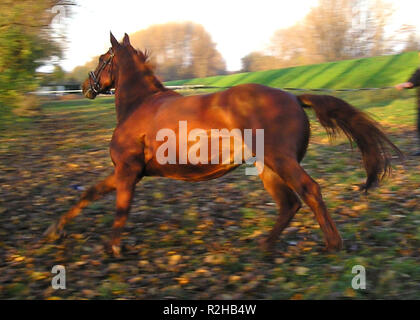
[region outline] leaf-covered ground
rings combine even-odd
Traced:
[[[324,253],[322,235],[311,211],[304,205],[279,240],[272,255],[262,253],[257,244],[259,238],[267,234],[275,221],[277,209],[258,177],[246,176],[241,168],[219,179],[207,182],[191,183],[158,178],[146,178],[138,185],[130,216],[123,237],[126,247],[122,259],[116,259],[104,253],[104,245],[108,239],[114,215],[114,194],[91,205],[66,228],[66,237],[51,243],[39,242],[46,228],[77,201],[83,187],[88,187],[112,171],[107,148],[115,122],[112,98],[51,103],[44,105],[41,116],[32,119],[16,118],[5,111],[0,117],[0,299],[108,299],[112,298],[145,299],[337,299],[345,298],[402,299],[420,298],[420,159],[409,155],[416,148],[414,95],[412,91],[402,96],[349,95],[346,99],[369,112],[382,123],[392,139],[407,155],[406,161],[395,165],[393,174],[382,185],[367,196],[359,193],[356,186],[365,180],[359,154],[342,138],[330,144],[324,132],[311,113],[312,138],[303,166],[322,187],[324,198],[344,240],[344,250],[335,254]],[[355,264],[366,267],[367,286],[365,290],[352,290],[352,268]],[[51,286],[53,265],[65,265],[67,278],[65,290],[54,290]]]

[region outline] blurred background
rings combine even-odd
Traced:
[[[207,7],[193,1],[148,3],[136,4],[129,1],[121,1],[118,5],[106,1],[92,0],[87,2],[67,1],[4,1],[1,5],[1,72],[0,99],[6,105],[24,105],[27,99],[33,104],[32,97],[22,98],[23,93],[33,91],[40,86],[64,86],[68,89],[76,88],[86,77],[88,71],[96,67],[97,59],[109,46],[109,30],[121,38],[125,31],[130,34],[133,45],[141,49],[146,48],[152,52],[152,60],[156,67],[156,73],[164,81],[197,78],[242,72],[268,70],[327,62],[394,54],[418,50],[420,23],[415,13],[418,8],[416,1],[406,0],[395,2],[383,0],[303,0],[285,4],[264,0],[257,6],[251,1],[243,1],[240,5],[231,2],[217,1]]]
[[[258,249],[257,240],[271,229],[278,211],[257,177],[245,176],[241,169],[218,180],[197,184],[161,179],[145,179],[139,186],[124,237],[129,252],[120,260],[112,260],[103,251],[113,218],[114,198],[110,196],[90,206],[67,229],[68,235],[56,243],[36,245],[48,225],[71,206],[85,189],[112,170],[107,148],[116,122],[113,96],[103,96],[93,100],[82,99],[79,85],[97,65],[99,56],[109,48],[109,31],[119,39],[127,32],[134,47],[151,50],[151,59],[158,77],[168,85],[176,86],[184,94],[208,93],[242,83],[259,83],[296,92],[317,92],[321,88],[365,110],[381,123],[393,141],[408,154],[416,148],[416,90],[396,91],[393,86],[408,79],[419,65],[420,35],[419,2],[414,0],[365,0],[227,1],[128,1],[2,0],[0,9],[0,299],[131,298],[168,298],[217,299],[420,298],[420,165],[417,158],[408,157],[404,165],[396,163],[394,173],[378,190],[367,197],[355,191],[364,178],[359,155],[341,137],[331,145],[311,113],[312,141],[302,166],[320,183],[330,211],[345,241],[345,251],[335,254],[321,254],[322,236],[309,208],[304,207],[278,242],[273,258],[267,259]],[[67,290],[51,289],[51,267],[57,264],[65,265],[68,271]],[[352,265],[366,266],[368,283],[366,290],[352,290]]]

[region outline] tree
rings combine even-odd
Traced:
[[[294,65],[323,62],[385,54],[391,51],[389,39],[385,35],[385,28],[392,13],[392,8],[390,4],[382,0],[320,0],[318,6],[311,9],[305,18],[294,26],[276,31],[271,41],[271,48],[273,55],[282,60],[284,65],[290,66]]]
[[[275,57],[270,55],[266,55],[262,53],[258,52],[252,52],[246,56],[241,59],[242,63],[242,70],[240,71],[246,72],[250,72],[264,70],[268,70],[281,67],[281,61]]]
[[[393,12],[392,5],[382,0],[375,0],[371,2],[370,10],[371,14],[370,19],[371,30],[367,30],[371,32],[371,39],[370,37],[371,46],[369,54],[372,56],[380,55],[388,52],[389,48],[387,46],[388,39],[385,36],[385,28]]]
[[[403,40],[401,41],[403,44],[403,52],[406,52],[420,50],[420,39],[415,26],[409,25],[403,25],[400,29],[398,33],[402,36]]]
[[[282,67],[286,67],[320,62],[324,60],[314,52],[312,40],[308,34],[306,26],[302,23],[298,23],[288,28],[277,30],[271,39],[271,43],[270,48],[271,54],[279,60]]]
[[[97,56],[92,59],[86,63],[84,65],[75,67],[71,72],[67,73],[66,78],[70,80],[78,83],[82,83],[88,77],[88,73],[96,68],[98,63],[99,56]]]
[[[38,73],[37,75],[39,79],[39,85],[43,86],[64,84],[63,83],[68,80],[68,78],[67,74],[60,65],[55,65],[53,70],[52,72],[44,73]]]
[[[319,6],[312,9],[305,18],[304,23],[306,27],[305,31],[310,37],[311,42],[308,42],[306,46],[313,55],[319,55],[325,61],[333,61],[347,58],[347,43],[352,24],[352,18],[350,14],[351,8],[351,0],[320,0]]]
[[[38,84],[37,76],[35,78],[36,69],[54,56],[59,56],[61,52],[61,48],[54,40],[54,36],[50,26],[55,14],[52,9],[59,5],[66,6],[71,4],[70,1],[50,0],[22,0],[18,1],[4,0],[0,4],[0,10],[2,14],[0,18],[0,104],[12,106],[16,106],[25,105],[26,93],[35,90]]]
[[[221,74],[225,73],[225,63],[221,55],[217,50],[215,44],[206,30],[201,25],[190,22],[176,23],[173,22],[160,25],[154,25],[146,29],[136,32],[130,36],[131,42],[135,47],[142,49],[146,48],[151,50],[152,54],[151,58],[153,63],[156,67],[156,73],[165,80],[180,79],[209,76]]]
[[[410,51],[416,51],[420,50],[420,40],[417,34],[418,33],[411,33],[408,37],[403,51],[407,52]]]
[[[64,81],[66,76],[66,74],[62,67],[58,65],[57,65],[53,67],[55,68],[54,69],[51,75],[52,81],[57,82],[55,83],[60,83]]]

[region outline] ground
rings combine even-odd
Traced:
[[[114,194],[86,208],[66,229],[66,236],[54,242],[44,243],[40,241],[46,228],[77,201],[83,190],[111,172],[112,165],[107,147],[116,121],[112,98],[46,103],[38,117],[17,118],[5,110],[0,114],[0,299],[69,299],[73,298],[102,299],[116,298],[135,299],[332,299],[340,298],[377,299],[418,299],[420,294],[420,159],[409,155],[417,146],[415,127],[415,100],[413,91],[402,93],[376,92],[348,93],[343,98],[368,112],[383,125],[384,129],[407,156],[404,162],[395,161],[393,173],[376,189],[365,195],[357,191],[357,185],[363,183],[365,176],[361,166],[359,153],[343,138],[331,143],[311,112],[312,139],[303,166],[320,185],[329,210],[344,240],[344,249],[338,253],[325,253],[322,235],[311,211],[304,205],[278,242],[272,254],[265,254],[258,248],[258,240],[269,232],[276,218],[277,208],[257,177],[246,176],[241,168],[221,178],[207,182],[191,183],[158,178],[146,178],[138,185],[130,216],[122,238],[126,246],[122,259],[116,259],[105,253],[104,245],[108,239],[114,215]],[[63,265],[66,269],[66,290],[54,290],[51,285],[53,265]],[[366,268],[366,290],[354,290],[351,285],[354,275],[351,270],[356,264]]]

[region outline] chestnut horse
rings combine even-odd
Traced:
[[[218,129],[264,129],[264,158],[263,169],[259,174],[265,188],[279,206],[278,218],[268,237],[260,243],[266,249],[271,248],[281,232],[285,229],[301,206],[300,198],[311,208],[324,234],[327,250],[339,250],[342,246],[342,241],[335,224],[328,213],[321,194],[320,187],[299,164],[305,155],[310,134],[309,120],[303,108],[312,108],[330,135],[342,130],[351,141],[355,141],[361,152],[368,179],[362,189],[367,190],[378,183],[390,169],[391,149],[402,155],[397,147],[388,139],[374,120],[344,101],[333,96],[305,94],[298,96],[273,88],[256,84],[239,85],[223,91],[204,95],[184,96],[165,87],[155,76],[145,54],[131,46],[128,34],[120,44],[111,33],[111,47],[108,52],[100,56],[98,65],[82,86],[84,95],[92,100],[100,93],[115,87],[115,99],[117,122],[110,145],[110,153],[114,166],[113,173],[83,194],[80,201],[47,230],[46,235],[55,239],[66,223],[79,214],[85,206],[116,189],[116,216],[113,224],[110,245],[115,256],[120,255],[120,236],[127,219],[136,184],[145,176],[157,176],[190,181],[201,181],[217,178],[238,167],[238,163],[206,164],[160,164],[155,154],[163,142],[156,138],[158,131],[163,128],[179,130],[179,121],[188,121],[188,131],[199,127],[205,130]],[[177,142],[177,160],[180,153]]]

